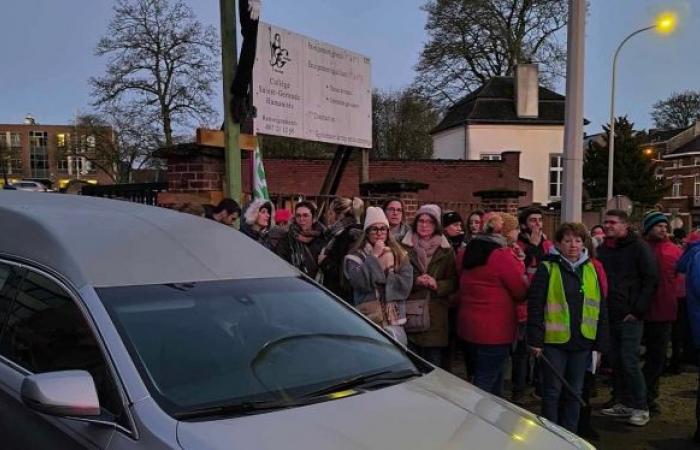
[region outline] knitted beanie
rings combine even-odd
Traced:
[[[441,211],[440,207],[434,204],[423,204],[417,211],[415,215],[415,219],[417,222],[418,217],[423,214],[427,214],[435,221],[436,225],[436,230],[441,231],[442,228],[441,223]]]
[[[382,224],[389,228],[389,223],[387,218],[384,212],[381,208],[377,207],[367,207],[364,225],[365,232],[370,226],[377,224]]]
[[[668,226],[669,222],[667,216],[661,212],[653,211],[648,213],[644,216],[642,224],[643,228],[643,234],[647,234],[651,229],[654,225],[661,223],[666,223]]]
[[[463,222],[461,217],[458,212],[454,211],[450,211],[445,213],[444,213],[442,217],[442,223],[443,227],[447,227],[455,223],[459,223],[462,224]]]

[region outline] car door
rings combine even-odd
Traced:
[[[56,280],[49,276],[30,269],[24,269],[0,262],[0,285],[4,285],[0,291],[0,346],[0,433],[4,448],[28,449],[33,448],[71,449],[75,448],[106,449],[112,437],[121,424],[128,428],[126,413],[112,376],[106,364],[99,345],[81,310],[66,289]],[[22,381],[27,374],[76,369],[88,371],[94,379],[103,413],[100,419],[106,423],[101,424],[50,416],[36,412],[26,407],[20,396]],[[3,271],[8,273],[3,284]]]

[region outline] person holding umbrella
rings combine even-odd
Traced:
[[[608,285],[601,264],[591,259],[585,246],[587,231],[582,223],[563,223],[557,231],[555,237],[555,247],[543,260],[536,272],[529,290],[527,301],[528,307],[527,340],[533,355],[543,361],[543,377],[542,416],[576,433],[580,411],[582,387],[591,352],[603,352],[607,347],[608,335],[607,312],[603,286]]]

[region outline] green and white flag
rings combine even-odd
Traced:
[[[269,195],[263,163],[262,156],[259,146],[256,145],[253,155],[253,199],[262,199],[269,200]]]

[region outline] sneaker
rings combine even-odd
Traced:
[[[613,417],[630,417],[633,413],[633,409],[627,407],[620,403],[618,403],[610,408],[605,408],[600,411],[602,415]]]
[[[638,426],[645,426],[649,422],[650,418],[649,411],[645,410],[633,409],[631,414],[627,421],[628,424]]]
[[[608,409],[612,408],[616,405],[620,403],[620,401],[614,397],[612,397],[601,406],[601,409]]]

